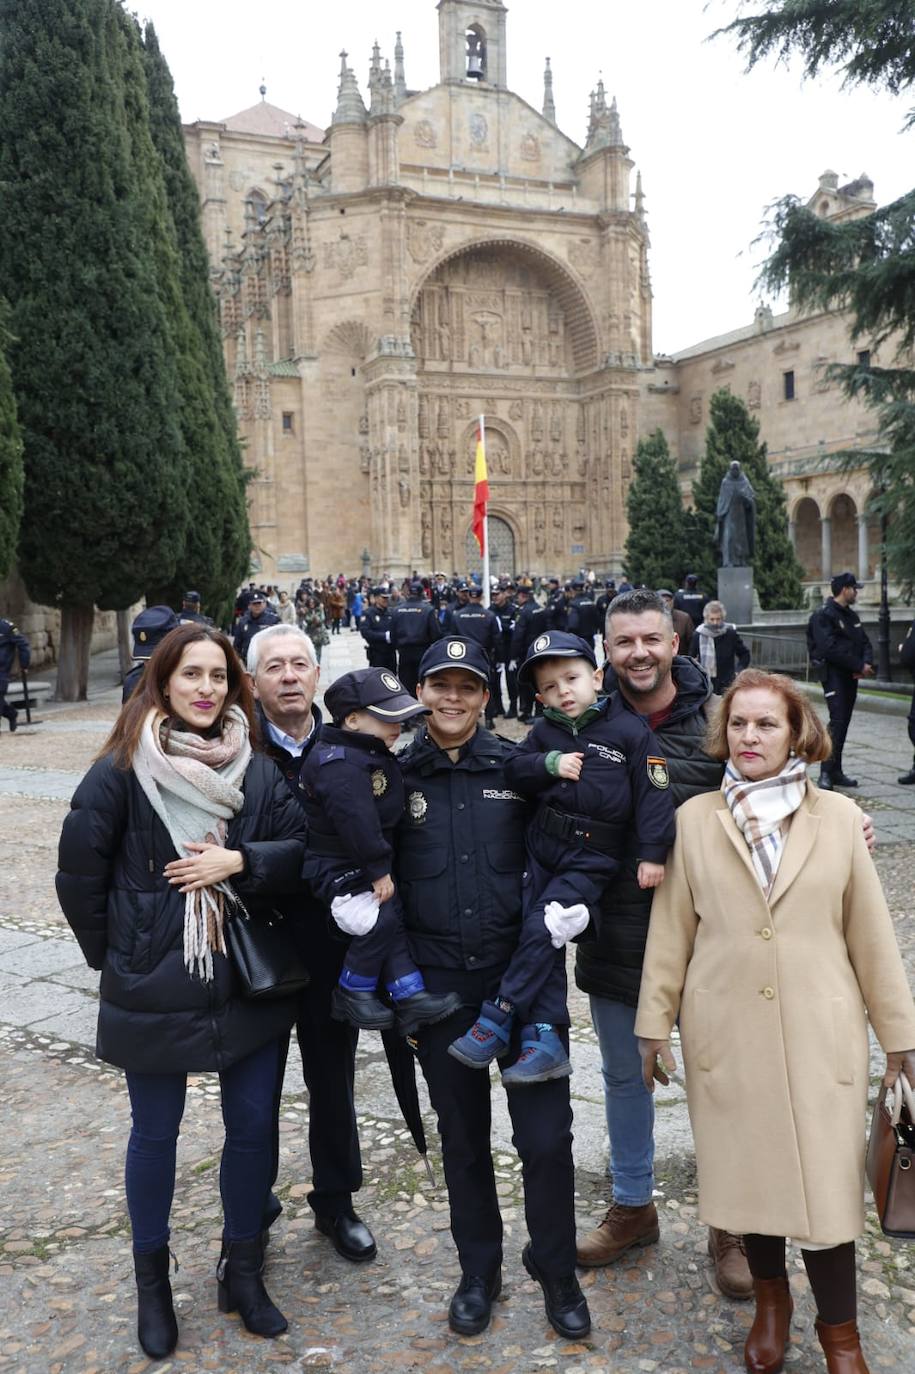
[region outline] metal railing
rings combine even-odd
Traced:
[[[809,678],[809,662],[806,643],[803,638],[762,633],[752,630],[741,630],[741,637],[751,653],[751,665],[763,669]]]

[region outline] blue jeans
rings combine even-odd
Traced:
[[[652,1200],[654,1181],[654,1098],[645,1087],[642,1077],[642,1065],[634,1029],[636,1008],[592,994],[589,998],[593,1025],[598,1038],[601,1054],[614,1200],[625,1206],[644,1206]]]
[[[220,1187],[225,1217],[225,1240],[248,1241],[261,1233],[264,1207],[271,1180],[273,1157],[274,1100],[279,1063],[279,1043],[274,1039],[219,1074],[222,1110],[226,1131],[220,1171]],[[174,1191],[177,1139],[185,1103],[187,1073],[158,1074],[126,1072],[132,1115],[132,1127],[127,1147],[125,1181],[135,1254],[152,1253],[167,1244],[169,1237],[169,1215]]]

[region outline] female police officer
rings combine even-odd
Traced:
[[[526,804],[505,782],[504,763],[511,746],[479,725],[487,700],[491,665],[480,644],[452,636],[428,647],[420,663],[417,696],[432,711],[421,733],[401,756],[408,804],[396,840],[396,868],[411,951],[431,993],[458,991],[461,1010],[438,1024],[422,1027],[416,1037],[418,1056],[439,1121],[453,1235],[463,1275],[448,1312],[451,1329],[466,1336],[485,1330],[501,1286],[502,1230],[491,1152],[490,1076],[465,1066],[447,1053],[449,1043],[472,1026],[482,1001],[494,994],[520,934]],[[522,1166],[529,1240],[522,1256],[526,1269],[542,1286],[548,1320],[559,1334],[575,1340],[590,1331],[590,1315],[575,1275],[574,1188],[569,1081],[565,1077],[532,1086],[507,1098]],[[518,1057],[519,1045],[512,1043],[508,1062]]]

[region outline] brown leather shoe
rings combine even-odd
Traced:
[[[576,1250],[577,1264],[584,1267],[601,1267],[613,1263],[629,1250],[635,1247],[644,1247],[658,1242],[660,1233],[655,1205],[650,1203],[640,1207],[631,1207],[613,1202],[600,1225],[578,1242]]]
[[[824,1323],[817,1318],[815,1325],[816,1332],[826,1356],[828,1374],[870,1374],[861,1349],[859,1334],[855,1320],[833,1325]]]
[[[748,1265],[742,1237],[710,1226],[709,1231],[708,1252],[713,1261],[717,1283],[722,1293],[729,1298],[741,1301],[747,1300],[753,1295],[753,1281]]]
[[[756,1302],[756,1312],[745,1346],[745,1365],[750,1374],[780,1374],[784,1367],[785,1348],[790,1338],[789,1330],[793,1304],[787,1279],[778,1278],[765,1280],[753,1280]]]

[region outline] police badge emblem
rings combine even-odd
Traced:
[[[534,642],[533,647],[534,651],[538,653],[543,651],[549,647],[550,641],[548,635],[542,635]]]
[[[414,792],[409,795],[408,802],[408,812],[412,821],[416,824],[422,824],[425,820],[428,808],[428,802],[424,795],[420,792]]]
[[[670,784],[667,762],[665,758],[649,756],[647,760],[647,769],[650,782],[659,789],[667,789]]]
[[[371,776],[372,791],[374,797],[382,797],[387,790],[388,782],[385,774],[382,769],[377,769],[372,771]]]
[[[392,673],[384,672],[381,676],[381,683],[392,692],[399,692],[404,690],[401,683]]]
[[[454,659],[463,659],[466,655],[466,646],[463,642],[457,641],[448,642],[447,649],[448,657]]]

